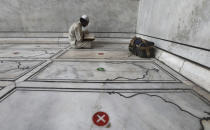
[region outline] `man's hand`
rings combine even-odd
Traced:
[[[85,34],[89,34],[89,32],[90,31],[86,30],[82,33]]]

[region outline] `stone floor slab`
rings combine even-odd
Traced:
[[[199,87],[166,65],[154,59],[143,59],[129,55],[128,46],[129,40],[124,41],[116,39],[114,42],[112,39],[108,41],[95,41],[93,44],[93,49],[70,49],[68,44],[0,44],[0,126],[0,130],[65,130],[69,129],[74,130],[87,130],[85,129],[96,130],[100,129],[109,130],[168,130],[208,130],[210,125],[210,102],[199,94],[192,90]],[[110,117],[110,123],[109,128],[97,127],[93,124],[92,119],[93,114],[98,111],[105,111]],[[97,68],[104,68],[106,71],[98,71]]]
[[[52,49],[65,48],[69,46],[69,44],[0,44],[0,48],[3,49]]]
[[[41,64],[44,61],[7,61],[1,60],[0,63],[0,80],[15,80],[20,77],[22,76],[29,71]]]
[[[131,54],[130,52],[126,51],[96,51],[80,50],[70,50],[68,51],[64,54],[57,58],[62,59],[139,59],[139,60],[144,58],[137,57]]]
[[[5,87],[10,85],[14,85],[14,81],[0,81],[0,87]]]
[[[125,43],[123,43],[123,44],[119,42],[120,43],[111,43],[113,42],[107,43],[107,41],[105,42],[94,42],[93,45],[93,50],[111,50],[115,51],[119,50],[128,51],[129,42]]]
[[[39,91],[28,91],[30,90],[23,91],[17,90],[17,91],[2,101],[0,105],[0,129],[6,130],[10,130],[14,129],[19,130],[28,130],[26,129],[35,130],[63,130],[70,129],[74,130],[83,129],[89,129],[93,130],[95,129],[100,129],[94,125],[92,121],[92,117],[95,112],[102,111],[106,112],[110,118],[110,125],[108,129],[114,130],[119,129],[132,130],[136,129],[137,130],[143,129],[144,130],[149,130],[153,129],[160,130],[198,130],[202,127],[200,123],[205,117],[210,117],[207,113],[210,108],[209,106],[189,93],[189,94],[184,93],[176,94],[146,93],[137,94],[135,93],[120,93],[116,92],[110,93],[84,92],[71,92]],[[177,99],[174,103],[173,101]]]
[[[81,82],[179,82],[174,77],[165,71],[161,68],[160,68],[153,62],[138,62],[140,61],[124,62],[115,61],[103,62],[99,61],[93,62],[82,62],[58,61],[60,62],[56,61],[50,64],[43,70],[32,77],[31,76],[30,80],[35,81],[60,81]],[[98,71],[97,69],[99,68],[103,68],[106,70],[102,71]]]
[[[34,59],[43,58],[50,58],[59,52],[59,50],[57,49],[42,49],[36,50],[38,49],[18,49],[6,50],[2,50],[1,48],[0,53],[0,58],[19,58],[17,59],[26,58]]]

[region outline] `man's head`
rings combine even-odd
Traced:
[[[87,15],[83,15],[80,17],[80,21],[83,27],[86,27],[89,23],[89,19]]]

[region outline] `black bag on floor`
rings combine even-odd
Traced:
[[[129,47],[129,51],[131,51],[134,55],[139,56],[143,58],[153,58],[154,56],[154,43],[143,39],[139,37],[134,37],[130,42]]]

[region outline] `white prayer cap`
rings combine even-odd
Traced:
[[[85,20],[88,24],[89,22],[89,17],[87,15],[83,15],[79,18],[83,20]]]

